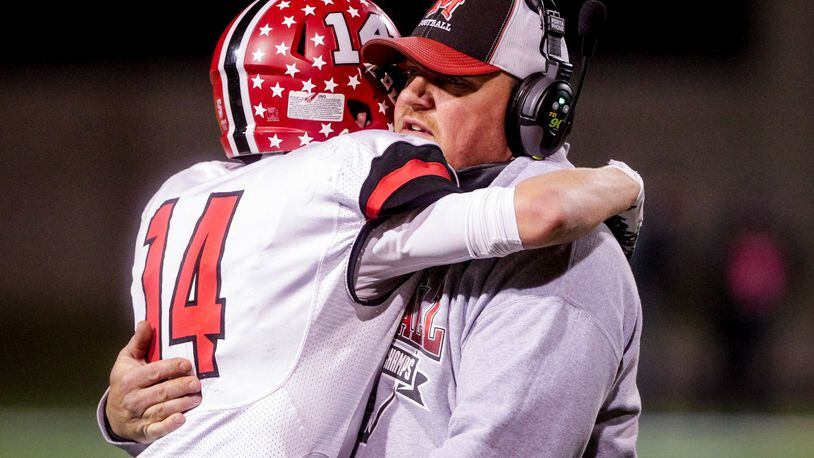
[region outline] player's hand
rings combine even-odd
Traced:
[[[110,374],[110,389],[105,411],[112,432],[120,437],[142,443],[150,443],[180,427],[185,421],[184,412],[199,405],[201,401],[201,384],[193,372],[191,362],[185,359],[176,358],[146,363],[145,357],[149,348],[152,331],[147,321],[141,321],[137,326],[133,336],[125,347],[120,351]]]
[[[628,209],[606,220],[605,223],[614,235],[621,246],[624,253],[629,260],[632,257],[643,221],[644,183],[640,175],[626,164],[620,161],[610,160],[609,166],[614,167],[622,171],[639,184],[639,192],[635,200]]]

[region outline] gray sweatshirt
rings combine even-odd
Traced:
[[[641,307],[632,273],[618,244],[604,225],[572,244],[514,254],[502,259],[479,260],[427,271],[409,304],[387,357],[360,433],[356,456],[634,456],[641,404],[636,382],[641,326]],[[508,185],[521,179],[570,166],[564,156],[558,154],[546,161],[514,160],[497,178],[493,185]]]

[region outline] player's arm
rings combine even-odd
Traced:
[[[184,412],[198,405],[201,401],[200,382],[194,374],[191,363],[181,358],[176,358],[146,363],[145,356],[150,343],[151,333],[149,325],[145,321],[139,323],[132,338],[119,353],[110,375],[110,388],[100,402],[97,412],[97,420],[103,436],[108,443],[118,446],[132,455],[140,453],[144,448],[144,444],[150,443],[176,429],[184,423]]]
[[[568,243],[581,237],[609,218],[627,211],[632,207],[641,208],[643,201],[643,183],[638,175],[625,165],[614,161],[613,165],[594,169],[584,168],[562,170],[526,179],[516,186],[514,196],[514,207],[518,232],[524,248],[528,249]]]
[[[355,294],[363,300],[381,297],[400,283],[400,276],[434,266],[450,264],[474,259],[505,256],[514,252],[570,242],[582,236],[610,217],[623,212],[635,212],[628,219],[641,219],[643,184],[637,174],[621,162],[609,166],[593,169],[586,168],[561,170],[523,180],[515,187],[491,187],[467,193],[446,195],[423,209],[392,217],[373,230],[367,237],[354,267],[355,275],[351,280]],[[638,231],[637,223],[630,230]]]

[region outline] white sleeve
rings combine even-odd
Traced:
[[[518,231],[514,206],[514,188],[491,187],[467,193],[447,195],[426,208],[388,219],[370,233],[360,254],[355,283],[355,292],[359,298],[366,299],[380,296],[382,292],[392,290],[394,285],[401,281],[400,276],[434,266],[445,265],[475,259],[505,256],[523,249]]]

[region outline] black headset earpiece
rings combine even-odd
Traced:
[[[551,0],[547,9],[541,0],[525,0],[529,8],[540,13],[543,35],[540,45],[540,52],[547,61],[546,73],[535,73],[523,79],[513,93],[507,108],[506,133],[510,149],[515,156],[529,156],[540,159],[547,157],[557,151],[564,143],[572,122],[575,102],[574,92],[569,82],[572,71],[571,64],[561,59],[553,58],[545,48],[548,44],[548,40],[560,40],[565,34],[564,20],[554,8]],[[555,45],[559,50],[559,41]]]
[[[539,159],[545,158],[558,150],[564,144],[572,119],[574,92],[567,80],[552,80],[542,73],[535,73],[524,79],[514,91],[507,112],[507,137],[511,151],[516,156],[529,156]]]

